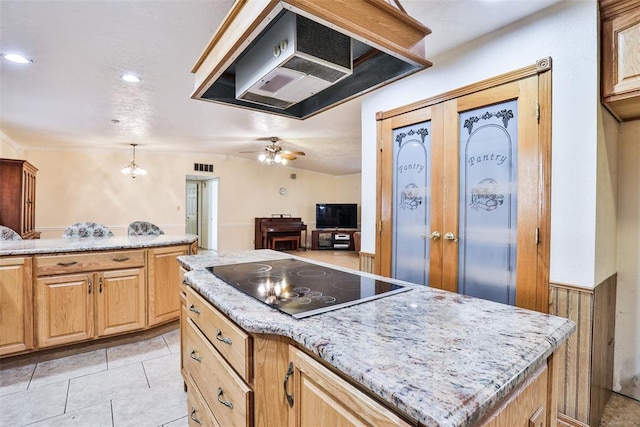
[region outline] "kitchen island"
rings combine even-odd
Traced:
[[[0,357],[13,356],[40,350],[46,350],[144,330],[178,319],[180,311],[179,288],[181,275],[175,257],[197,253],[197,235],[161,235],[157,236],[131,236],[100,238],[82,238],[0,241]]]
[[[557,373],[553,354],[575,329],[575,324],[566,319],[359,272],[351,273],[409,286],[408,291],[302,319],[294,319],[235,289],[205,269],[210,266],[290,258],[301,258],[268,250],[235,252],[216,256],[199,255],[178,257],[179,261],[186,270],[182,322],[183,368],[192,417],[213,417],[222,425],[303,425],[310,420],[332,422],[341,417],[344,424],[398,425],[452,426],[486,425],[555,425],[556,414],[555,397]],[[205,372],[198,367],[207,352],[217,361]],[[231,342],[241,342],[240,358],[233,355]],[[214,399],[209,401],[204,390],[212,383]],[[324,414],[340,402],[346,402],[333,414]],[[227,406],[234,400],[240,416]],[[227,335],[237,338],[226,343],[222,342]],[[335,270],[351,271],[332,265]],[[363,402],[364,407],[352,409]]]

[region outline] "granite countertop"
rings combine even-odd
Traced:
[[[203,268],[208,266],[273,259],[294,258],[309,262],[314,261],[269,250],[232,252],[218,256],[200,255],[178,257],[179,262],[190,271],[185,276],[187,283],[249,333],[274,334],[288,337],[412,418],[427,426],[469,426],[476,422],[540,366],[576,328],[571,320],[417,285],[410,285],[409,291],[298,320],[269,307],[226,284]],[[403,284],[407,283],[358,272],[362,275]],[[336,270],[354,271],[332,265]]]
[[[114,250],[131,249],[185,244],[189,244],[197,240],[197,236],[189,234],[181,235],[163,235],[156,236],[120,236],[101,238],[40,239],[0,241],[0,256],[45,254],[110,250]]]

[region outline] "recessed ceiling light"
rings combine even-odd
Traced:
[[[128,74],[124,74],[121,76],[122,80],[123,80],[130,83],[136,83],[140,82],[141,79],[137,76],[133,74],[127,73]]]
[[[14,53],[8,53],[6,54],[2,54],[3,57],[7,60],[11,62],[22,64],[26,64],[34,62],[33,61],[20,54]]]

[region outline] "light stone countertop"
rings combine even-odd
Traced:
[[[0,241],[0,256],[47,254],[94,251],[134,249],[185,244],[190,244],[197,240],[197,236],[189,234],[181,235],[163,235],[156,236],[120,236],[101,238],[40,239],[20,240]]]
[[[249,333],[274,334],[288,337],[412,418],[427,426],[466,426],[473,425],[542,364],[576,328],[571,320],[417,285],[411,285],[411,290],[353,306],[297,320],[252,298],[228,285],[203,268],[207,266],[275,259],[292,258],[327,266],[327,264],[269,250],[231,252],[220,256],[208,255],[181,256],[177,259],[189,271],[185,277],[188,284]],[[402,284],[406,283],[330,265],[335,269]]]

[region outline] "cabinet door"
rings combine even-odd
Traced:
[[[3,355],[33,349],[32,292],[31,258],[1,258],[0,264],[0,355]]]
[[[36,334],[38,346],[40,348],[86,340],[93,338],[94,334],[93,310],[93,295],[94,289],[93,274],[76,274],[39,278],[36,283]]]
[[[144,328],[146,319],[145,276],[143,267],[133,269],[109,271],[98,274],[96,278],[96,331],[98,336],[110,335]]]
[[[189,246],[178,246],[153,249],[148,250],[148,306],[149,310],[148,317],[148,325],[150,326],[175,319],[179,318],[180,310],[180,284],[182,280],[182,275],[176,257],[188,254]]]
[[[294,368],[292,381],[290,376],[289,381],[294,383],[289,386],[289,392],[293,391],[293,403],[292,410],[294,416],[290,416],[290,427],[318,425],[336,427],[359,426],[410,426],[405,421],[323,366],[318,362],[295,347],[290,346],[290,355]],[[289,384],[285,380],[285,388]]]

